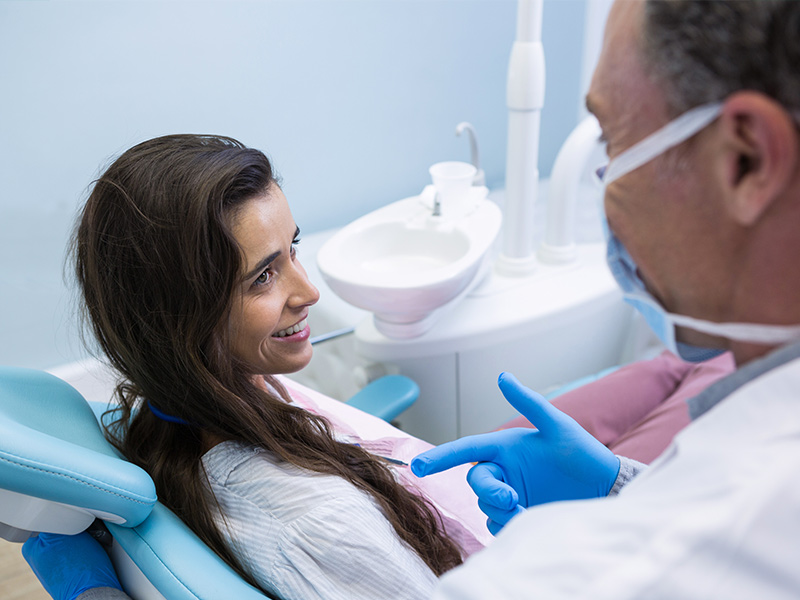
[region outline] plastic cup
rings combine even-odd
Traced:
[[[442,206],[451,205],[466,195],[473,183],[473,179],[477,172],[476,167],[469,163],[454,161],[435,163],[429,169],[432,180]]]

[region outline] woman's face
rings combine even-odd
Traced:
[[[310,330],[307,324],[309,308],[319,300],[319,292],[309,281],[305,271],[296,257],[295,248],[299,231],[293,219],[285,196],[277,185],[272,185],[265,195],[249,200],[236,213],[232,226],[233,233],[243,252],[243,273],[234,289],[230,325],[233,354],[252,367],[253,374],[277,374],[294,372],[306,366],[311,358]]]

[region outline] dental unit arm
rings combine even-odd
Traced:
[[[543,0],[518,0],[517,32],[510,59],[507,84],[508,132],[503,239],[502,251],[496,265],[497,271],[507,276],[524,276],[535,270],[535,257],[533,245],[534,212],[537,198],[539,177],[538,162],[541,111],[544,105],[545,83],[545,63],[543,46],[541,41]]]

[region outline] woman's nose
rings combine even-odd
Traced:
[[[299,260],[295,260],[293,264],[294,265],[293,280],[292,284],[293,288],[290,299],[290,303],[293,307],[310,306],[316,303],[319,299],[320,295],[318,290],[310,281],[304,268]]]

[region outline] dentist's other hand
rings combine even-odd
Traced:
[[[100,543],[84,532],[77,535],[65,535],[42,533],[30,538],[23,544],[22,554],[47,592],[56,600],[73,600],[86,591],[95,588],[109,587],[122,590],[111,561]]]
[[[488,528],[495,534],[512,518],[528,507],[553,501],[602,497],[608,494],[616,479],[620,466],[619,459],[569,416],[555,408],[541,395],[521,385],[513,375],[504,372],[498,379],[499,388],[510,403],[538,429],[520,428],[466,437],[438,446],[415,457],[411,463],[411,470],[419,477],[443,471],[461,464],[477,462],[466,478],[478,497],[481,510],[489,517]]]

